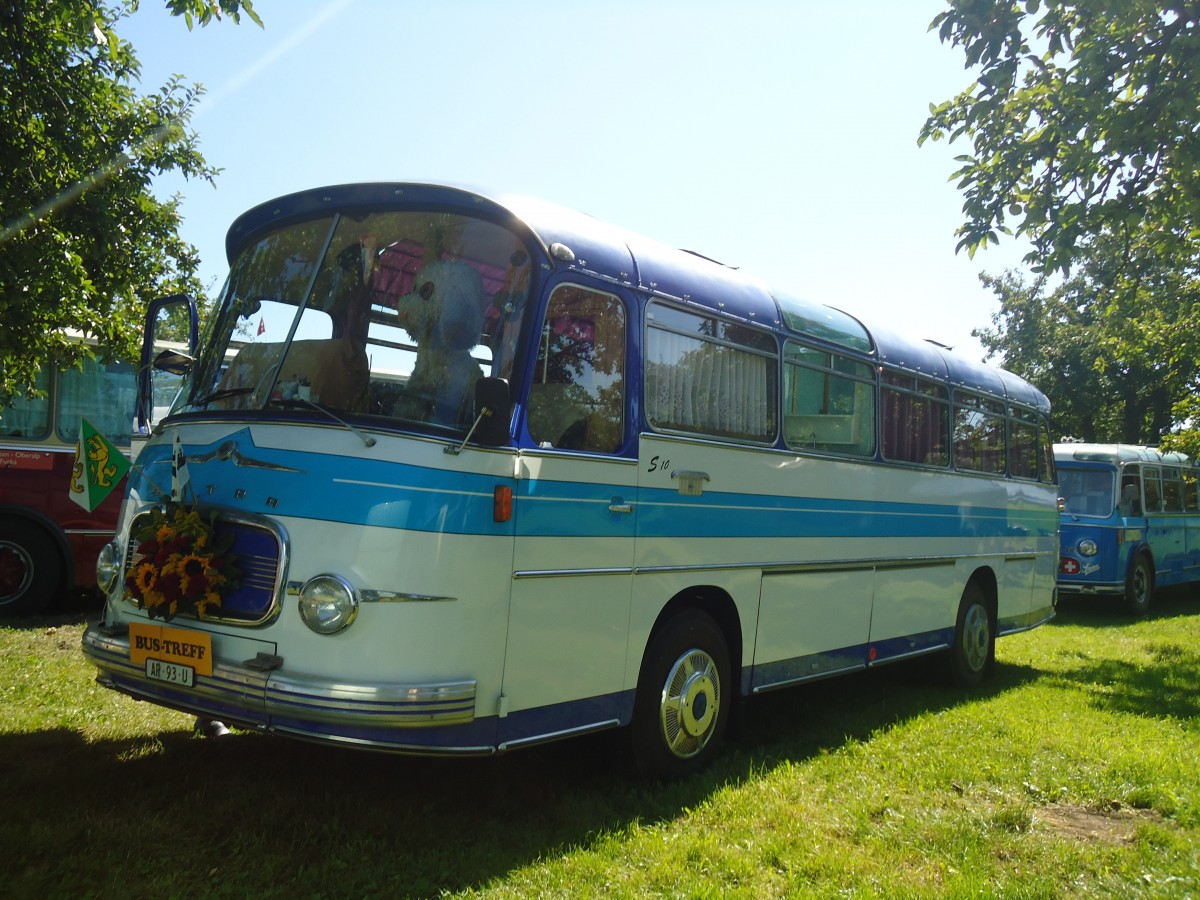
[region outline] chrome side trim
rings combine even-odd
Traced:
[[[561,577],[606,575],[628,575],[637,571],[632,567],[614,567],[612,568],[588,568],[545,570],[518,570],[513,573],[513,578],[517,579],[528,578]]]
[[[757,570],[765,574],[784,574],[859,571],[870,569],[891,570],[913,568],[953,566],[964,560],[979,561],[988,560],[1019,561],[1036,560],[1038,555],[1007,556],[1000,553],[965,556],[943,556],[865,559],[845,559],[813,561],[716,563],[597,568],[569,568],[550,570],[519,570],[512,573],[515,578],[571,577],[601,575],[652,574]]]
[[[1056,616],[1056,612],[1052,607],[1048,613],[1038,620],[1023,624],[1007,627],[1002,630],[998,627],[997,636],[1001,637],[1024,632],[1032,630],[1053,620]]]
[[[949,566],[957,564],[963,557],[951,556],[930,557],[842,559],[834,560],[809,561],[697,564],[685,565],[640,566],[634,568],[635,574],[655,574],[694,571],[759,570],[764,574],[785,574],[854,571],[870,569],[893,569]],[[971,556],[970,559],[990,558],[987,556]]]
[[[362,602],[378,602],[382,603],[397,602],[455,602],[458,598],[450,596],[425,595],[403,592],[397,592],[370,590],[359,590],[359,594]]]
[[[949,649],[951,645],[947,643],[941,643],[905,653],[889,656],[883,659],[868,660],[867,667],[872,668],[900,661],[916,658]]]
[[[751,689],[751,694],[758,694],[803,683],[821,680],[859,671],[863,671],[867,668],[865,663],[859,663],[839,668],[826,670],[813,674],[798,676],[780,681],[756,686]]]
[[[516,749],[540,743],[553,741],[570,736],[577,736],[618,727],[622,724],[619,719],[610,719],[589,724],[505,742],[498,745],[498,751],[504,751]]]

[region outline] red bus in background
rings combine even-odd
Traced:
[[[143,333],[143,357],[161,348],[153,363],[158,372],[138,371],[132,363],[86,359],[77,367],[45,366],[36,379],[36,397],[0,395],[0,618],[41,613],[69,590],[95,588],[97,556],[116,531],[125,478],[90,513],[69,498],[81,422],[84,418],[131,460],[149,435],[150,426],[170,405],[197,344],[198,318],[196,299],[182,293],[155,299],[149,303]],[[68,332],[78,340],[94,343],[82,333]],[[172,336],[186,336],[187,342],[172,340]]]
[[[88,359],[78,368],[44,367],[36,382],[38,397],[14,396],[0,406],[0,616],[30,615],[45,611],[58,596],[71,589],[95,586],[95,560],[100,549],[110,540],[116,528],[122,487],[114,491],[91,513],[70,500],[69,488],[82,417],[131,457],[137,390],[135,366],[124,362],[107,363]]]

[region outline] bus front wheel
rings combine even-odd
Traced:
[[[1125,591],[1125,600],[1128,610],[1136,616],[1145,616],[1149,611],[1153,586],[1154,577],[1151,565],[1145,554],[1141,553],[1134,560],[1127,575]]]
[[[966,588],[961,599],[955,629],[953,643],[948,658],[950,679],[954,684],[965,687],[974,687],[980,684],[994,669],[996,635],[992,616],[987,604],[984,591],[973,581]]]
[[[729,653],[723,633],[711,617],[701,612],[689,610],[671,619],[649,644],[639,679],[631,728],[634,761],[642,775],[652,778],[671,779],[689,775],[706,765],[716,754],[727,725],[732,701]]]
[[[57,589],[61,567],[58,551],[51,537],[35,525],[14,518],[0,518],[0,616],[23,616],[43,612],[50,604]]]

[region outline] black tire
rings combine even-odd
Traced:
[[[976,687],[994,671],[996,634],[994,620],[982,589],[972,581],[966,588],[961,599],[956,622],[953,643],[948,655],[948,672],[951,683],[961,687]]]
[[[28,616],[46,611],[54,599],[60,584],[62,568],[62,559],[53,538],[37,525],[26,520],[0,517],[0,617]]]
[[[1141,618],[1149,613],[1154,584],[1154,575],[1152,566],[1145,553],[1139,553],[1132,562],[1127,574],[1125,590],[1125,605],[1129,612]]]
[[[684,777],[705,767],[717,753],[728,723],[733,699],[729,654],[724,635],[716,623],[703,612],[688,610],[671,619],[647,646],[638,685],[631,728],[633,758],[639,772],[646,777],[669,780]]]

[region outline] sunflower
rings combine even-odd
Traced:
[[[152,563],[144,562],[137,569],[134,575],[134,585],[139,593],[145,595],[154,590],[157,579],[157,573],[155,568]]]

